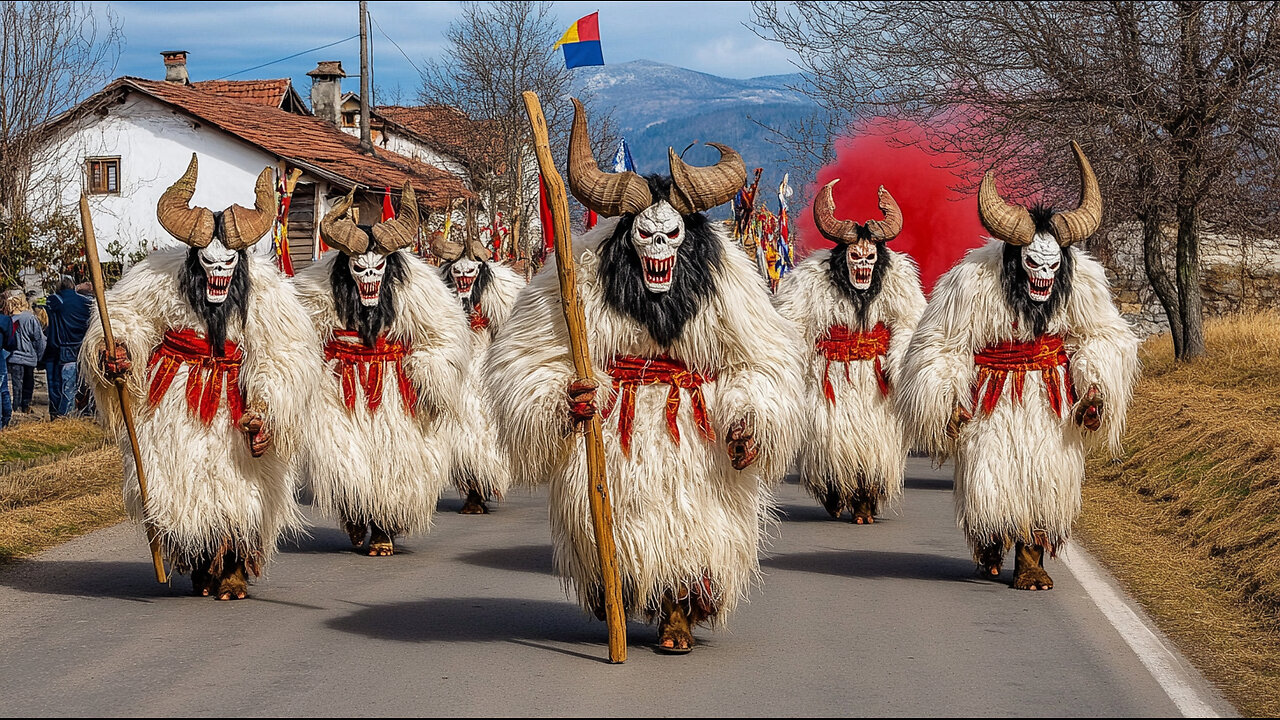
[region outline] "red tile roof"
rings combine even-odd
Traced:
[[[262,80],[215,80],[195,82],[190,86],[201,91],[215,94],[222,97],[248,103],[277,107],[281,106],[290,87],[291,81],[287,78]]]
[[[286,161],[291,165],[345,187],[356,184],[375,189],[386,187],[397,189],[407,180],[411,181],[421,205],[432,208],[445,208],[453,198],[470,198],[474,195],[451,173],[377,147],[371,154],[361,151],[358,140],[322,119],[298,115],[273,107],[202,91],[198,87],[124,76],[114,81],[95,97],[111,97],[117,91],[137,91],[184,112]]]
[[[500,153],[502,145],[500,133],[491,122],[473,120],[457,108],[440,105],[419,106],[378,106],[374,111],[376,115],[401,127],[436,149],[468,162],[488,157],[495,157]]]

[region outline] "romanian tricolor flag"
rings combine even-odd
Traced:
[[[553,48],[562,48],[567,69],[583,66],[604,65],[599,33],[598,12],[583,17],[570,26]]]

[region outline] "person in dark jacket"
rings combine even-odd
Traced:
[[[61,365],[58,348],[51,338],[52,329],[47,310],[47,298],[41,298],[36,308],[37,318],[43,312],[43,322],[46,341],[45,351],[40,360],[40,366],[46,374],[46,383],[48,391],[48,402],[49,416],[51,420],[59,417],[58,408],[61,397]]]
[[[43,327],[32,312],[25,297],[21,294],[8,298],[6,310],[12,318],[13,330],[16,340],[16,347],[8,359],[8,370],[12,384],[12,405],[16,411],[25,414],[30,414],[31,410],[30,406],[34,390],[35,369],[45,349],[45,339]]]
[[[0,429],[6,428],[10,424],[12,417],[12,405],[7,366],[8,355],[16,348],[16,337],[13,331],[13,325],[11,317],[7,313],[6,303],[0,300]]]
[[[76,292],[74,278],[65,274],[61,279],[57,293],[49,297],[46,303],[50,321],[50,338],[57,347],[60,380],[61,384],[57,409],[57,416],[65,416],[75,412],[75,398],[79,383],[77,368],[77,358],[93,311],[92,300]]]

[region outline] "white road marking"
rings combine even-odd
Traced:
[[[1217,718],[1222,716],[1217,709],[1203,698],[1192,676],[1178,656],[1113,587],[1105,578],[1093,557],[1076,543],[1060,557],[1094,602],[1185,717]]]

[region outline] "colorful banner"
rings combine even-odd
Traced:
[[[562,48],[565,61],[566,69],[570,69],[583,66],[593,66],[604,65],[598,25],[598,11],[582,18],[572,24],[552,49]]]

